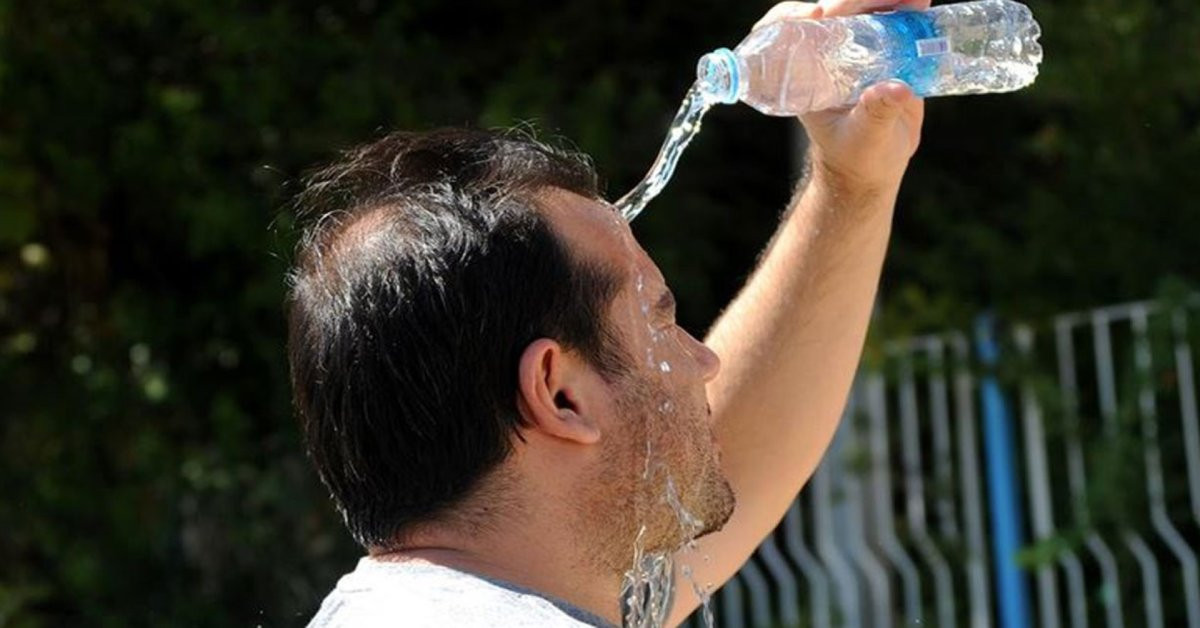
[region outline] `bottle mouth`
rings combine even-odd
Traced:
[[[714,102],[726,104],[732,104],[738,101],[740,94],[740,75],[737,56],[727,48],[720,48],[703,56],[699,61],[697,67],[697,75],[698,83],[707,97]]]

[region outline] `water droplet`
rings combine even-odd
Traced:
[[[669,362],[666,361],[659,362],[659,370],[665,373],[672,371]]]

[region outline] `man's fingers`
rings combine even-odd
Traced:
[[[819,4],[823,11],[823,15],[828,16],[850,15],[864,13],[895,9],[925,10],[929,8],[932,0],[820,0]]]
[[[820,4],[812,2],[786,1],[777,4],[768,11],[754,26],[752,30],[757,29],[770,23],[786,19],[816,19],[822,16]]]
[[[897,5],[897,0],[820,0],[819,4],[823,10],[823,14],[827,16],[852,15],[887,9]]]
[[[892,9],[925,10],[929,8],[932,0],[820,0],[816,2],[787,1],[776,4],[754,25],[753,30],[774,22],[787,19],[816,19],[827,16],[851,15]]]

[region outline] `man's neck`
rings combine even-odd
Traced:
[[[384,552],[371,551],[372,558],[383,561],[416,561],[439,565],[525,588],[568,603],[616,625],[620,625],[620,575],[599,565],[595,558],[600,548],[588,547],[584,541],[571,534],[570,525],[560,522],[540,527],[526,520],[522,525],[489,527],[486,532],[467,535],[427,528],[401,549]]]

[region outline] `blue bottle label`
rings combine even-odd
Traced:
[[[927,12],[913,11],[898,11],[874,15],[886,30],[888,41],[888,55],[893,65],[892,76],[909,84],[915,93],[921,96],[928,95],[935,83],[938,73],[940,57],[950,52],[950,40],[940,32],[932,17]]]

